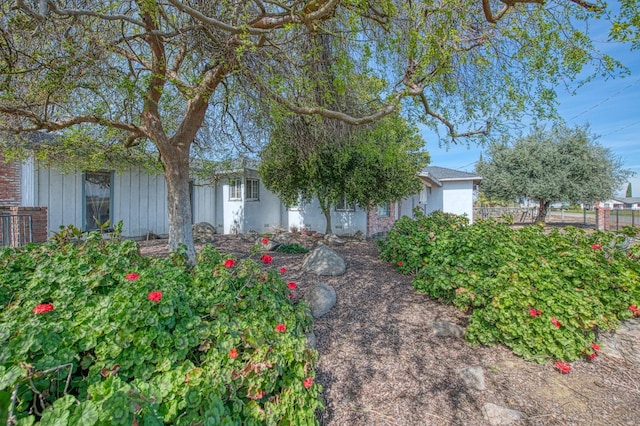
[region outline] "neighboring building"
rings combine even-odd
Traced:
[[[123,236],[143,238],[151,234],[168,235],[167,191],[164,176],[132,167],[122,172],[109,171],[62,173],[53,168],[41,166],[35,161],[5,163],[0,153],[0,206],[10,206],[14,209],[41,206],[47,208],[48,222],[45,227],[49,237],[62,226],[73,225],[85,231],[97,229],[98,223],[123,221]],[[257,165],[250,161],[244,161],[233,168],[217,174],[209,183],[194,177],[190,185],[193,223],[206,222],[213,225],[218,233],[273,232],[279,230],[306,230],[325,232],[325,219],[316,201],[300,206],[287,208],[276,195],[265,188],[257,172]],[[369,211],[342,203],[331,208],[332,230],[339,235],[352,235],[358,232],[370,236],[386,233],[397,219],[403,215],[412,216],[414,207],[420,207],[427,213],[437,210],[458,214],[465,214],[472,220],[473,190],[481,178],[468,173],[437,167],[427,167],[417,175],[423,182],[422,192],[397,203],[386,203]]]

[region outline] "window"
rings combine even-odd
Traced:
[[[380,217],[389,217],[390,213],[390,204],[387,202],[377,207],[379,208],[377,210],[377,215]]]
[[[229,179],[229,200],[240,200],[241,198],[241,192],[242,180],[240,179]]]
[[[343,195],[340,199],[338,203],[336,204],[335,209],[337,211],[355,211],[355,205],[346,201],[346,197]]]
[[[114,175],[110,172],[84,172],[84,231],[97,230],[100,226],[108,221],[112,222],[112,190],[113,186],[112,181]]]
[[[255,179],[246,179],[245,194],[245,200],[249,200],[250,201],[255,200],[259,200],[259,180]]]

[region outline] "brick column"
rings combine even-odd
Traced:
[[[11,228],[10,230],[12,245],[19,245],[22,241],[42,242],[46,242],[48,237],[48,222],[47,207],[32,207],[11,206],[0,208],[1,211],[8,212],[11,218],[10,220]],[[27,215],[31,216],[31,229],[20,225],[27,222],[21,222],[20,215]]]
[[[16,206],[21,204],[21,166],[20,162],[5,162],[4,155],[0,151],[0,206]]]
[[[611,208],[605,208],[596,206],[595,210],[596,220],[596,229],[600,231],[605,231],[610,228],[611,214]]]

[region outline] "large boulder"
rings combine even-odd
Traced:
[[[205,222],[199,222],[192,226],[193,239],[195,243],[209,243],[214,241],[214,237],[216,233],[215,227],[209,223]]]
[[[344,274],[346,270],[345,262],[339,254],[329,247],[323,244],[318,244],[316,248],[304,257],[302,270],[312,272],[318,275],[329,276],[336,276]]]
[[[318,318],[329,312],[336,303],[337,299],[335,289],[329,285],[324,283],[318,283],[309,291],[305,295],[305,299],[311,310],[311,312],[314,318]]]
[[[601,345],[601,353],[614,358],[623,359],[636,366],[640,366],[640,318],[636,318],[621,323],[619,328],[613,332],[600,333],[599,338]]]

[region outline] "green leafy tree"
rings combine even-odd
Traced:
[[[501,144],[492,144],[488,151],[489,159],[483,162],[478,170],[483,177],[483,191],[487,196],[504,199],[528,198],[539,203],[537,221],[544,222],[550,203],[557,201],[568,201],[574,203],[602,200],[611,197],[631,173],[627,170],[622,169],[621,160],[613,155],[610,150],[596,143],[596,138],[590,134],[586,126],[570,128],[564,125],[557,125],[549,130],[537,128],[529,135],[516,140],[513,145]]]
[[[345,201],[367,209],[385,202],[394,202],[419,191],[420,183],[415,174],[429,162],[429,155],[421,149],[425,143],[415,127],[410,126],[400,117],[395,115],[386,117],[373,125],[344,130],[340,140],[328,140],[323,144],[317,139],[310,148],[309,140],[331,134],[335,136],[337,132],[327,128],[331,123],[315,120],[311,122],[296,116],[282,123],[262,152],[259,171],[266,187],[277,194],[290,206],[317,199],[326,220],[326,233],[331,233],[331,207],[344,197]]]
[[[582,0],[562,0],[551,10],[538,0],[506,2],[494,10],[490,1],[454,0],[440,3],[393,0],[233,1],[157,0],[15,1],[0,1],[0,129],[14,134],[35,131],[54,132],[64,140],[60,147],[79,147],[75,151],[108,149],[118,142],[128,149],[138,146],[159,158],[168,187],[169,248],[174,250],[182,243],[186,245],[190,258],[194,259],[188,186],[190,156],[195,153],[220,156],[251,148],[252,141],[266,140],[270,127],[270,110],[275,104],[299,115],[316,115],[357,125],[369,123],[405,107],[408,113],[418,115],[425,125],[444,126],[449,138],[482,136],[523,112],[544,116],[552,115],[555,83],[578,76],[584,64],[595,64],[595,71],[611,72],[619,66],[612,58],[597,53],[588,35],[590,20],[612,17],[611,38],[633,42],[638,40],[636,2],[622,2],[617,13]],[[328,80],[315,78],[318,69],[331,69],[331,84],[341,93],[358,90],[364,78],[379,82],[364,110],[353,111],[334,100],[332,91],[322,90]],[[319,46],[310,35],[319,35],[336,52],[330,63]],[[469,129],[456,130],[454,123],[468,123]]]
[[[626,192],[625,196],[629,198],[633,197],[632,196],[632,185],[630,181],[627,186]]]

